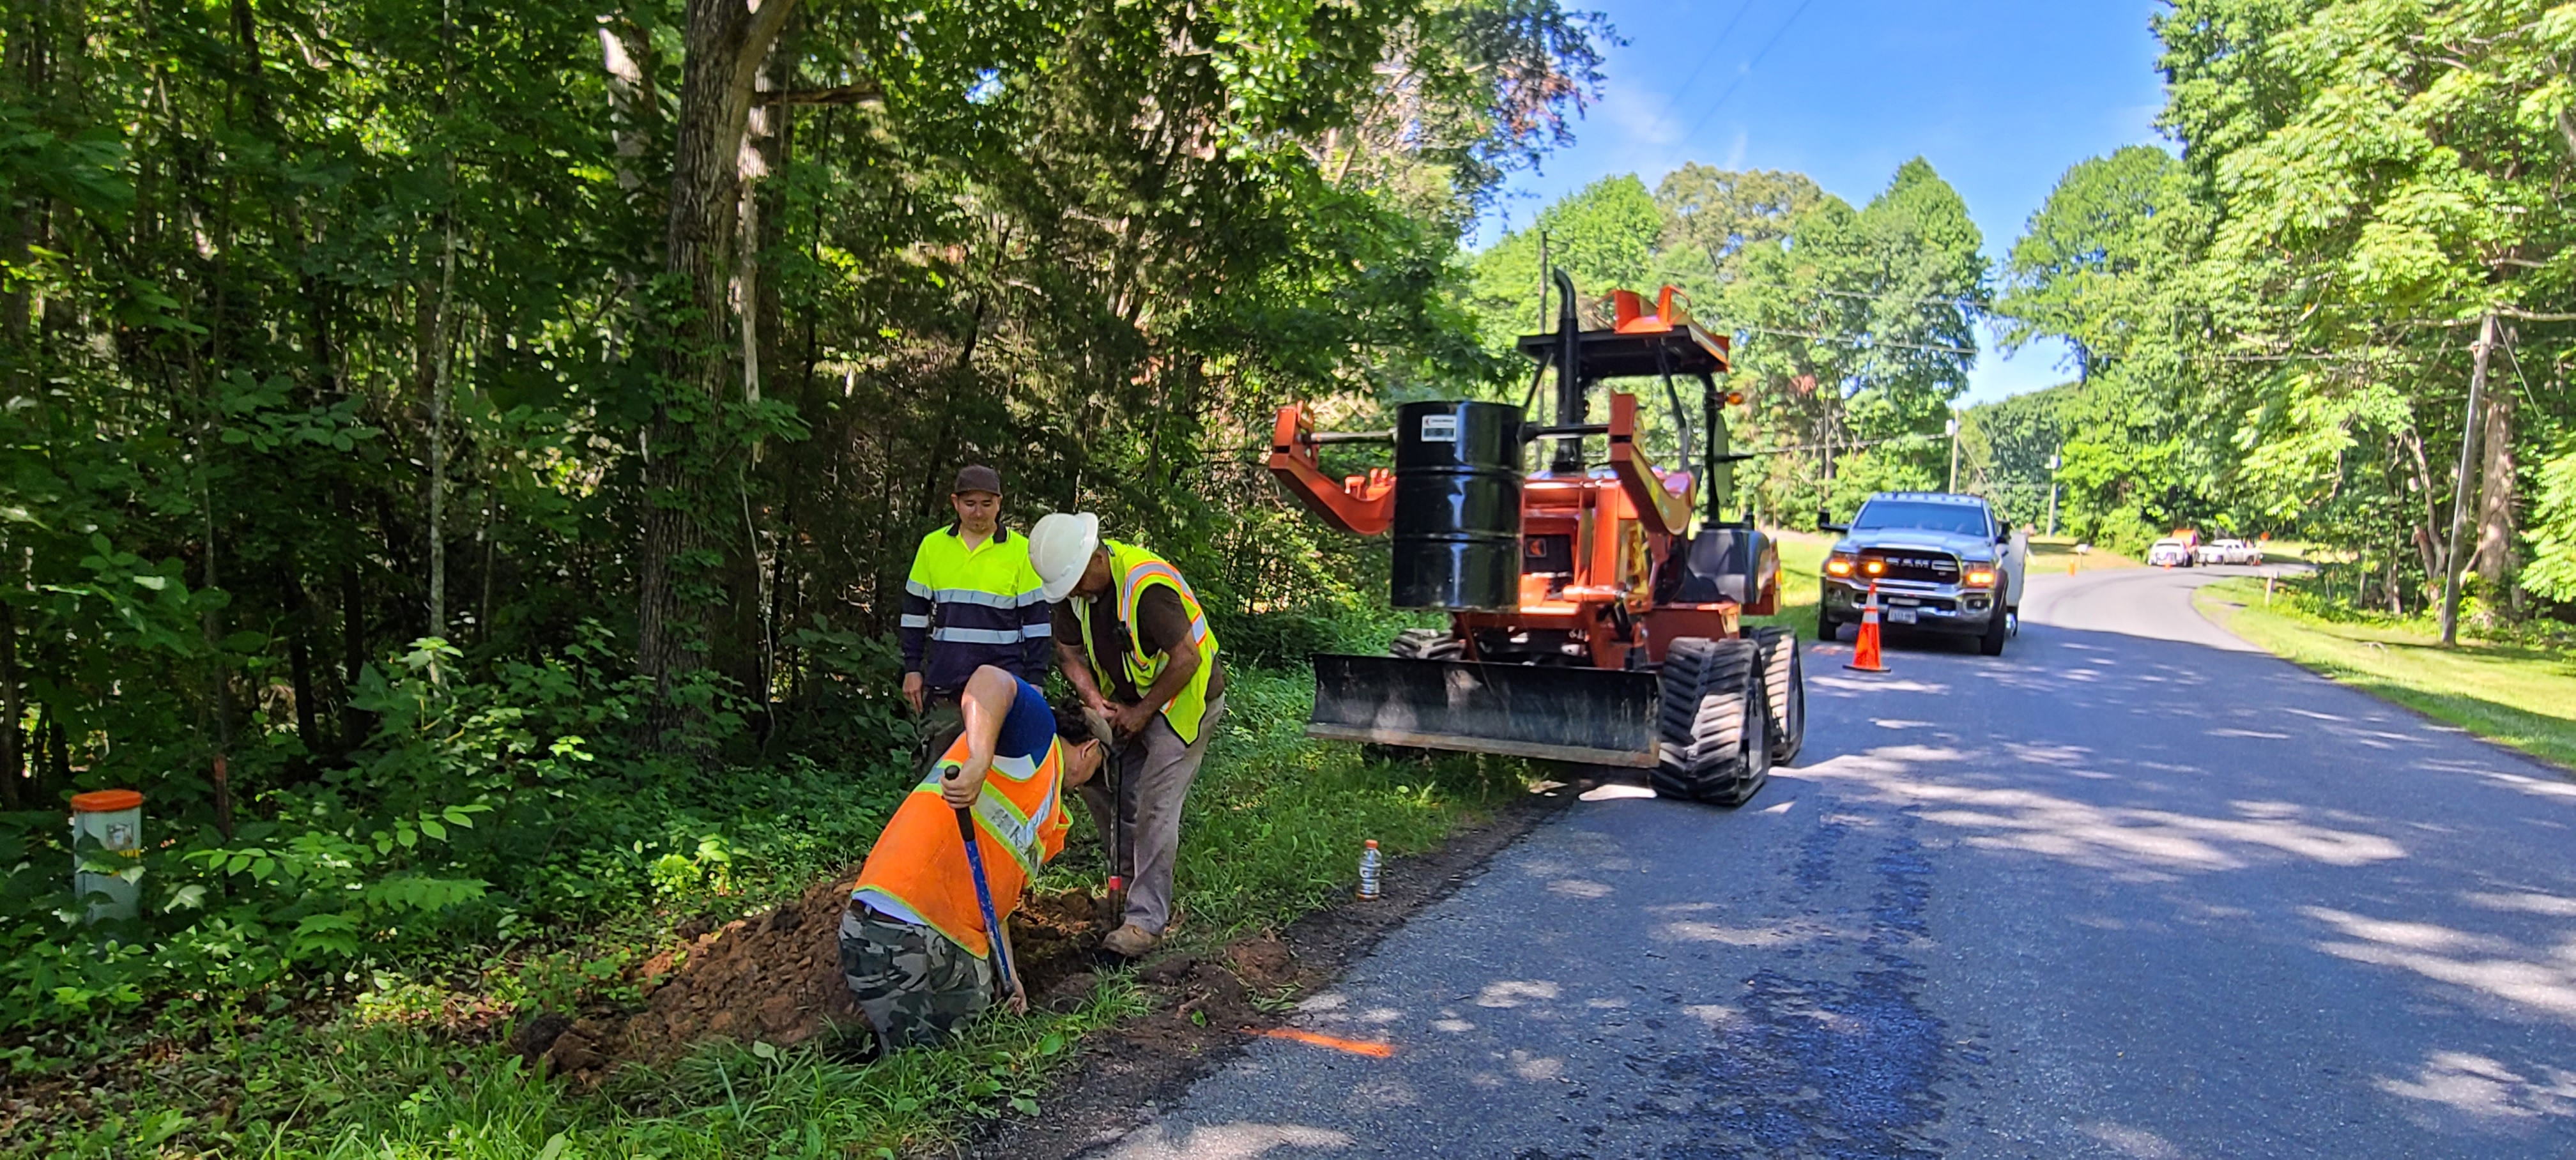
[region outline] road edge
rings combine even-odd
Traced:
[[[1221,1026],[1219,1020],[1193,1021],[1191,1014],[1236,1005],[1207,1003],[1210,993],[1265,981],[1254,959],[1267,941],[1285,948],[1288,970],[1269,1003],[1273,1008],[1334,983],[1420,910],[1449,897],[1481,875],[1494,857],[1573,804],[1584,785],[1550,782],[1475,825],[1462,827],[1431,851],[1390,860],[1384,872],[1385,891],[1375,900],[1346,899],[1309,912],[1276,933],[1217,947],[1196,948],[1149,961],[1137,974],[1153,1011],[1084,1040],[1070,1066],[1038,1098],[1042,1114],[991,1120],[961,1141],[916,1146],[906,1154],[917,1157],[990,1157],[1000,1160],[1068,1160],[1114,1143],[1153,1120],[1200,1081],[1240,1056],[1256,1031],[1282,1023],[1283,1009],[1243,1025]]]
[[[2224,605],[2240,609],[2247,607],[2222,600],[2209,590],[2216,586],[2214,582],[2195,587],[2190,595],[2193,610],[2214,626],[2264,654],[2301,671],[2414,716],[2434,728],[2455,731],[2475,741],[2531,763],[2565,781],[2576,784],[2576,765],[2527,749],[2481,731],[2469,722],[2454,720],[2431,709],[2402,699],[2383,684],[2364,684],[2351,678],[2351,671],[2313,663],[2286,654],[2234,629],[2234,613],[2220,614],[2211,605]]]

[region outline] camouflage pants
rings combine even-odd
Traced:
[[[887,1053],[909,1046],[933,1046],[943,1043],[990,1004],[994,979],[992,966],[930,928],[903,923],[860,903],[847,907],[839,934],[840,963],[845,979]]]

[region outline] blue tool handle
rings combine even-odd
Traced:
[[[997,971],[996,985],[999,996],[1006,999],[1013,993],[1012,975],[1007,947],[998,921],[970,807],[956,807],[955,811],[981,914],[994,955]],[[953,780],[962,772],[962,766],[949,762],[942,768],[942,781]]]

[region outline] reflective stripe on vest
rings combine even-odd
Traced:
[[[1029,562],[1025,538],[1002,531],[971,550],[952,530],[942,529],[923,537],[904,587],[907,595],[931,602],[931,612],[907,614],[902,621],[904,628],[936,627],[932,639],[958,643],[1019,644],[1024,610],[1044,603],[1041,584]],[[957,636],[955,632],[987,634]]]
[[[876,896],[893,903],[979,958],[988,956],[990,947],[953,810],[940,794],[939,768],[968,759],[969,743],[961,736],[902,802],[873,847],[850,893],[855,900]],[[997,915],[1005,918],[1015,908],[1028,881],[1045,862],[1061,852],[1070,821],[1059,805],[1063,765],[1061,744],[1052,740],[1042,760],[997,757],[970,812],[974,817],[987,878]]]
[[[1190,680],[1160,711],[1184,744],[1196,744],[1206,707],[1206,690],[1216,666],[1218,645],[1193,590],[1173,566],[1149,550],[1105,539],[1118,582],[1115,610],[1119,623],[1125,628],[1130,648],[1121,658],[1122,670],[1141,696],[1162,672],[1169,659],[1160,653],[1147,654],[1133,616],[1143,592],[1152,585],[1168,586],[1176,593],[1190,619],[1189,639],[1199,653],[1200,664]],[[1102,669],[1089,616],[1094,601],[1076,598],[1072,603],[1087,658],[1096,673]]]

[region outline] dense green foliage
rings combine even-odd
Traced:
[[[2359,603],[2411,615],[2436,602],[2449,559],[2455,500],[2467,516],[2458,567],[2471,573],[2472,606],[2490,620],[2542,612],[2575,594],[2567,378],[2576,349],[2576,315],[2566,311],[2576,264],[2566,185],[2576,173],[2576,6],[2525,0],[2183,0],[2157,20],[2170,87],[2164,124],[2181,145],[2179,158],[2136,148],[2072,168],[2009,259],[2001,305],[2013,338],[2060,336],[2075,348],[2080,384],[1979,415],[2020,432],[2043,410],[2064,450],[2064,506],[2077,532],[2126,543],[2173,526],[2299,534],[2347,550],[2334,589]],[[2049,451],[2032,445],[1998,457],[1995,475],[2025,488]],[[2474,419],[2465,412],[2482,333],[2491,335],[2483,404]],[[2465,480],[2457,466],[2472,422],[2479,433]]]
[[[963,462],[997,462],[1021,523],[1045,508],[1087,507],[1181,562],[1245,664],[1296,654],[1345,629],[1381,564],[1294,514],[1256,464],[1269,407],[1296,398],[1357,412],[1417,383],[1479,383],[1497,371],[1452,300],[1459,232],[1503,175],[1554,147],[1595,88],[1599,20],[1543,0],[1408,0],[1363,4],[761,4],[381,3],[151,5],[30,0],[0,27],[0,662],[0,1028],[49,1036],[163,999],[257,1009],[361,979],[364,968],[563,941],[587,925],[745,880],[784,883],[855,855],[889,796],[910,729],[891,709],[893,601],[917,537],[943,519],[945,482]],[[146,792],[145,916],[100,948],[69,923],[61,804],[70,791],[116,785]]]
[[[2537,0],[2180,0],[2156,20],[2169,87],[2163,124],[2176,149],[2135,146],[2075,164],[1990,273],[1959,199],[1923,162],[1907,164],[1881,194],[1857,210],[1800,175],[1680,166],[1651,194],[1635,177],[1610,177],[1566,198],[1479,257],[1471,302],[1489,342],[1537,324],[1540,244],[1592,294],[1668,281],[1686,292],[1698,317],[1738,343],[1737,381],[1754,405],[1737,441],[1773,453],[1738,482],[1756,513],[1796,526],[1817,506],[1844,511],[1867,489],[1941,485],[1949,446],[1939,435],[1984,327],[2009,351],[2045,339],[2066,344],[2073,383],[1967,410],[1958,440],[1961,486],[1990,494],[2019,522],[2045,521],[2053,488],[2062,529],[2132,551],[2170,529],[2293,536],[2333,547],[2337,589],[2358,603],[2411,616],[2435,604],[2451,560],[2455,502],[2466,526],[2457,550],[2476,622],[2561,613],[2576,599],[2576,430],[2566,382],[2576,351],[2576,225],[2566,187],[2576,172],[2576,6]],[[2477,416],[2465,412],[2481,348],[2488,371]],[[2472,423],[2477,433],[2465,480],[2457,465]]]

